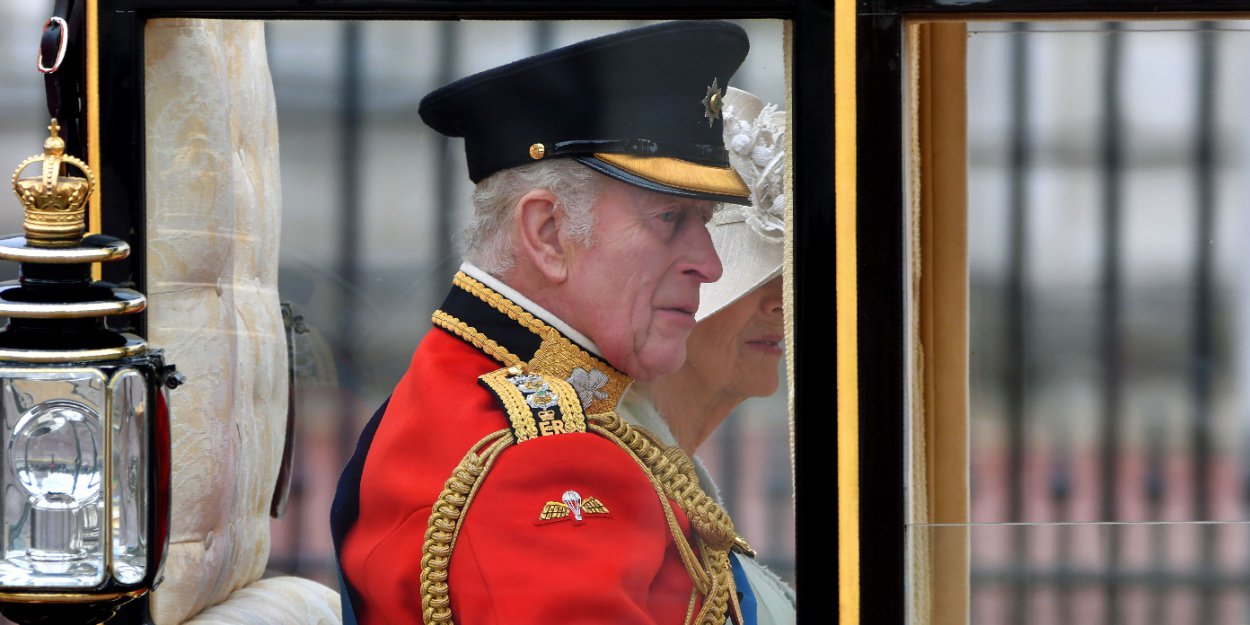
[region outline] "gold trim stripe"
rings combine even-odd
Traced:
[[[146,298],[134,291],[127,289],[115,289],[115,294],[128,299],[74,303],[35,303],[0,301],[0,315],[11,317],[34,318],[84,318],[130,314],[142,311],[146,308]],[[8,283],[0,286],[0,293],[16,289],[16,285]]]
[[[835,143],[835,218],[837,373],[837,420],[839,625],[860,625],[859,480],[859,436],[857,316],[857,168],[856,3],[850,0],[838,0],[834,10]]]
[[[496,309],[540,337],[540,347],[528,363],[528,368],[533,371],[567,380],[576,369],[594,369],[608,376],[608,382],[600,389],[602,395],[583,408],[586,414],[613,410],[632,380],[609,364],[592,355],[521,307],[463,272],[458,272],[453,279],[453,284]],[[510,366],[519,364],[519,358],[465,323],[455,320],[458,325],[445,328],[468,340],[504,364]],[[441,313],[446,318],[454,320],[449,314]],[[505,360],[499,353],[515,360]],[[434,322],[439,323],[438,312]]]
[[[478,330],[459,319],[441,310],[436,310],[432,316],[432,324],[441,328],[465,340],[506,366],[515,366],[522,363],[519,357],[513,354],[493,340],[486,336]]]
[[[732,167],[721,168],[698,164],[674,158],[664,157],[646,157],[629,154],[607,153],[596,153],[592,155],[597,159],[650,181],[671,187],[685,190],[744,198],[750,197],[750,191],[740,177]]]
[[[48,248],[30,246],[24,237],[11,237],[0,241],[0,260],[7,260],[19,262],[32,262],[50,264],[72,264],[105,262],[127,258],[131,249],[127,241],[113,240],[97,247],[82,246],[71,248]]]
[[[132,336],[125,346],[97,349],[62,351],[40,350],[0,349],[0,359],[35,364],[47,364],[121,359],[138,355],[144,353],[147,347],[145,342]]]
[[[86,93],[87,157],[88,164],[93,172],[103,172],[100,148],[99,105],[99,63],[98,0],[86,0]],[[87,234],[96,234],[101,232],[102,216],[102,176],[98,176],[88,206]],[[92,268],[92,277],[96,280],[102,279],[102,269],[99,263],[93,263]]]
[[[104,594],[77,593],[69,592],[65,593],[51,592],[6,592],[0,593],[0,602],[28,604],[81,604],[137,598],[147,593],[148,589],[137,589],[130,591],[122,591]]]
[[[453,284],[508,316],[539,336],[545,341],[549,338],[559,337],[559,332],[553,328],[547,325],[517,304],[509,300],[492,289],[462,272],[457,272],[453,278]]]

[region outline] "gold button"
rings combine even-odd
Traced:
[[[533,160],[537,160],[541,159],[545,154],[545,146],[541,143],[536,143],[531,145],[529,149],[529,154]]]

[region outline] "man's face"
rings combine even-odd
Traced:
[[[712,214],[714,202],[665,195],[611,180],[594,207],[595,227],[589,247],[570,245],[565,297],[570,318],[564,319],[595,342],[608,362],[635,378],[646,381],[678,369],[686,359],[685,342],[695,325],[694,314],[698,307],[700,284],[717,280],[723,271],[705,224]]]

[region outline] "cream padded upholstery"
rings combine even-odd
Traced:
[[[287,397],[286,348],[276,286],[281,209],[275,101],[266,59],[263,24],[255,22],[169,19],[149,21],[146,30],[146,73],[149,339],[189,380],[172,394],[173,487],[171,541],[164,582],[154,594],[153,610],[157,625],[248,623],[274,624],[340,623],[336,592],[308,580],[281,578],[259,581],[269,556],[269,507],[283,443]]]

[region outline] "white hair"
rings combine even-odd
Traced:
[[[515,266],[517,254],[513,230],[509,226],[520,198],[529,191],[537,189],[548,190],[556,196],[556,211],[562,212],[561,229],[564,234],[585,247],[591,247],[595,217],[592,210],[608,179],[587,166],[567,158],[532,163],[499,171],[477,183],[472,198],[474,213],[471,222],[461,231],[460,242],[466,259],[488,273],[501,277],[507,275]]]

